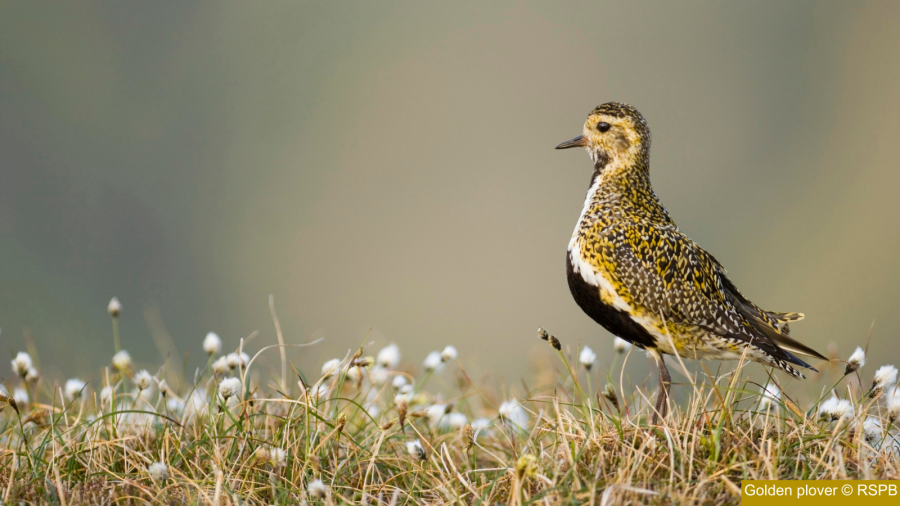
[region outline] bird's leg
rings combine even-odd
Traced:
[[[668,390],[671,383],[671,379],[663,358],[662,354],[657,351],[652,354],[656,361],[658,366],[659,382],[659,386],[655,409],[652,419],[652,424],[656,425],[660,417],[665,418],[667,411]]]

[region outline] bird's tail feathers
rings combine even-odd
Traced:
[[[766,314],[772,319],[779,323],[784,323],[803,320],[806,316],[802,313],[796,312],[784,312],[766,311]]]

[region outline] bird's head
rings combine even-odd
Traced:
[[[608,165],[615,165],[625,167],[632,166],[649,157],[650,139],[650,131],[643,116],[633,106],[615,102],[608,102],[597,107],[590,113],[584,125],[583,134],[558,145],[555,149],[564,149],[576,147],[582,147],[588,152],[595,164],[595,169],[602,170]]]

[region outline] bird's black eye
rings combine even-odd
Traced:
[[[603,122],[599,122],[597,125],[597,130],[602,133],[606,132],[610,130],[611,126],[609,123]]]

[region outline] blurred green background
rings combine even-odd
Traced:
[[[230,349],[256,329],[251,351],[276,341],[266,299],[273,293],[288,343],[326,336],[324,344],[288,354],[297,365],[312,368],[361,344],[369,327],[375,348],[396,340],[408,361],[418,364],[428,351],[454,343],[471,370],[519,380],[535,352],[549,353],[534,331],[544,325],[571,347],[586,342],[609,362],[612,339],[574,305],[565,282],[564,253],[589,181],[591,165],[585,153],[553,151],[555,145],[578,134],[589,109],[608,100],[628,101],[645,113],[654,134],[652,176],[657,192],[682,229],[721,260],[745,294],[768,309],[805,312],[808,320],[794,326],[794,335],[824,352],[833,341],[845,357],[875,323],[870,362],[897,361],[900,352],[891,345],[900,329],[900,211],[897,145],[900,137],[900,2],[570,2],[562,3],[212,2],[55,3],[2,1],[0,16],[0,354],[9,356],[33,339],[46,376],[98,375],[113,353],[107,302],[114,295],[123,302],[122,339],[138,363],[160,364],[160,349],[200,365],[204,333],[216,330]]]

